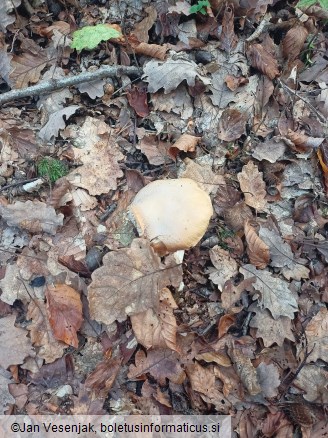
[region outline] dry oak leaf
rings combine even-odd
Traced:
[[[190,381],[191,386],[193,390],[198,392],[203,400],[208,403],[212,403],[218,410],[223,408],[227,408],[230,404],[229,402],[220,391],[218,382],[216,382],[214,368],[213,366],[203,367],[197,362],[191,364],[186,367],[186,372]]]
[[[270,347],[273,343],[277,343],[277,345],[282,346],[286,338],[294,342],[295,342],[295,337],[291,330],[291,321],[288,317],[282,316],[277,319],[272,318],[269,311],[265,309],[261,309],[252,304],[249,309],[251,311],[256,313],[250,322],[250,327],[257,328],[256,338],[262,338],[265,347]]]
[[[282,267],[286,266],[291,269],[294,265],[294,256],[290,247],[283,239],[280,235],[278,229],[274,227],[269,228],[260,226],[259,235],[265,244],[269,247],[271,260],[270,265],[274,267]]]
[[[266,207],[267,202],[265,198],[266,196],[266,187],[265,183],[263,179],[263,173],[258,171],[257,167],[252,161],[248,161],[247,165],[243,166],[242,172],[240,172],[237,176],[241,189],[244,193],[245,199],[245,203],[249,206],[254,208],[258,211],[264,211]]]
[[[43,300],[35,299],[29,303],[28,310],[26,318],[32,320],[31,324],[27,328],[30,332],[30,336],[33,344],[35,347],[39,347],[38,356],[45,360],[46,363],[51,363],[63,356],[63,352],[67,345],[63,342],[56,340],[53,333],[47,314],[46,306]]]
[[[230,256],[229,252],[216,245],[209,250],[211,261],[215,268],[209,268],[208,273],[210,273],[209,277],[211,281],[217,285],[219,290],[222,291],[223,287],[227,280],[234,276],[238,273],[238,266],[235,260]]]
[[[46,142],[50,141],[53,137],[57,137],[59,131],[65,128],[66,124],[64,120],[64,116],[67,119],[76,112],[79,107],[78,105],[73,105],[60,109],[50,114],[49,118],[46,124],[40,129],[39,133],[39,137]]]
[[[177,325],[173,310],[179,308],[175,302],[171,292],[168,288],[163,288],[160,293],[159,298],[159,305],[157,311],[153,309],[149,309],[143,312],[133,315],[130,317],[134,333],[138,342],[148,349],[151,348],[169,348],[173,350],[177,350],[176,339]]]
[[[218,139],[229,142],[234,141],[240,137],[245,131],[246,123],[249,116],[246,112],[242,112],[233,108],[229,108],[224,110],[221,117],[219,121],[218,130]]]
[[[308,351],[313,350],[309,359],[314,362],[318,359],[321,359],[328,362],[328,335],[327,337],[328,329],[328,311],[325,307],[321,307],[319,311],[311,320],[306,327],[305,332],[307,338],[308,346]]]
[[[11,365],[15,365],[22,364],[27,356],[34,356],[35,354],[30,339],[26,337],[27,331],[23,329],[16,327],[15,326],[16,315],[10,315],[0,319],[0,341],[1,345],[0,354],[0,366],[4,369],[8,368]]]
[[[3,205],[0,206],[0,213],[2,217],[7,223],[9,225],[25,229],[32,233],[40,233],[45,232],[55,236],[57,228],[63,226],[63,215],[61,213],[57,215],[53,207],[49,207],[44,203],[37,200],[31,201],[29,200],[25,202],[18,201],[13,204],[5,206]]]
[[[180,151],[185,152],[194,152],[196,149],[196,147],[200,140],[200,137],[198,137],[188,134],[184,133],[186,134],[181,135],[177,141],[169,148],[169,153],[175,160],[178,155]]]
[[[228,349],[228,353],[233,363],[234,363],[236,372],[240,378],[243,384],[251,396],[252,395],[256,395],[260,393],[261,389],[258,378],[256,370],[253,365],[249,357],[245,356],[245,354],[238,348],[236,348],[231,344]]]
[[[80,294],[75,290],[65,284],[60,284],[53,286],[48,286],[45,293],[47,301],[47,310],[50,324],[56,339],[64,342],[76,348],[78,347],[77,331],[81,326],[83,318],[82,317],[82,304]]]
[[[104,256],[103,266],[92,273],[92,282],[89,287],[88,297],[90,308],[90,314],[93,319],[106,324],[110,324],[116,320],[123,321],[130,315],[136,314],[145,311],[150,308],[158,309],[159,291],[170,285],[178,287],[182,278],[182,266],[177,264],[172,256],[166,258],[164,264],[155,253],[146,239],[133,239],[131,247],[110,252]]]
[[[328,395],[327,386],[328,372],[323,368],[314,364],[306,364],[300,371],[297,375],[296,379],[294,380],[296,387],[304,392],[303,396],[305,400],[312,402],[316,401],[320,403],[326,404],[328,401]],[[310,355],[309,360],[312,361],[312,357]],[[324,434],[319,436],[324,437]]]
[[[299,55],[303,47],[305,41],[308,35],[307,29],[304,26],[298,25],[291,28],[287,33],[284,38],[282,42],[282,50],[284,58],[288,58],[291,61],[295,60]]]
[[[276,58],[270,53],[260,44],[254,44],[249,47],[247,52],[247,56],[252,66],[267,76],[272,79],[276,78],[279,74],[278,64]]]
[[[269,309],[274,319],[277,319],[281,316],[286,316],[291,319],[294,319],[294,312],[298,311],[297,301],[288,287],[288,283],[276,277],[273,277],[270,272],[257,270],[253,265],[248,264],[240,268],[240,271],[243,275],[245,279],[251,278],[255,278],[253,285],[254,289],[259,292],[254,299],[258,298],[259,307]]]
[[[259,238],[254,229],[250,224],[251,223],[247,220],[244,225],[245,238],[247,243],[247,253],[251,263],[257,268],[261,269],[265,269],[268,264],[270,260],[270,256],[269,247]]]
[[[210,156],[204,156],[199,158],[197,162],[192,160],[189,158],[185,158],[183,162],[185,166],[181,166],[179,170],[179,178],[188,178],[194,180],[200,188],[201,188],[208,194],[212,193],[216,193],[222,186],[225,186],[225,181],[223,176],[213,172],[212,167],[212,161],[211,164],[212,158],[208,157]],[[210,160],[206,159],[206,157],[210,158]]]
[[[145,374],[149,373],[162,385],[166,385],[166,377],[172,382],[178,384],[182,384],[185,379],[186,375],[179,362],[177,353],[167,349],[156,349],[148,351],[147,356],[145,352],[141,350],[137,351],[135,358],[135,365],[130,365],[128,376],[129,379],[136,380],[145,380]]]
[[[160,165],[164,164],[167,160],[171,161],[168,156],[168,149],[170,144],[159,139],[158,136],[150,134],[152,135],[145,135],[136,146],[136,148],[141,150],[141,151],[147,158],[150,164],[155,165]]]
[[[201,75],[199,68],[195,62],[184,59],[168,59],[167,61],[162,63],[154,60],[149,61],[144,67],[144,74],[143,79],[149,83],[148,90],[151,94],[157,91],[161,88],[164,88],[164,92],[165,94],[177,88],[180,83],[184,80],[186,80],[189,86],[194,86],[196,77],[202,81],[206,85],[210,83],[209,79]]]
[[[113,140],[109,138],[107,141],[100,141],[90,147],[84,148],[83,149],[73,148],[75,158],[81,161],[83,165],[72,171],[67,177],[68,181],[74,186],[86,189],[90,195],[100,195],[109,191],[117,189],[117,179],[122,177],[123,173],[119,166],[118,161],[123,159],[124,157]]]

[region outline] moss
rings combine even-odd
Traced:
[[[38,175],[47,179],[53,183],[68,173],[68,169],[66,164],[61,161],[51,157],[44,157],[38,162],[37,167]]]

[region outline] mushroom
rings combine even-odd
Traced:
[[[186,178],[181,179],[159,180],[150,183],[139,191],[135,197],[129,208],[130,215],[138,230],[139,235],[144,236],[149,239],[154,250],[161,256],[171,252],[188,249],[196,245],[203,236],[207,228],[213,212],[211,200],[208,194],[197,185],[193,180]]]

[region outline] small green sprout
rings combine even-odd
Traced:
[[[37,167],[38,175],[47,179],[53,183],[68,173],[68,169],[66,165],[61,161],[51,157],[44,157],[38,162]]]
[[[196,13],[200,12],[201,14],[206,15],[207,11],[206,8],[211,6],[208,0],[199,0],[196,5],[191,6],[189,12],[192,13]]]
[[[95,26],[86,26],[78,30],[73,33],[73,40],[70,47],[79,51],[86,49],[91,50],[95,48],[103,41],[107,41],[114,38],[119,38],[123,35],[117,30],[112,27],[108,24],[99,24]]]

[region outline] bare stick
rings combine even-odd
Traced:
[[[53,79],[39,83],[39,84],[22,89],[9,91],[0,95],[0,105],[13,100],[29,97],[37,96],[58,90],[58,89],[65,88],[70,86],[102,79],[108,77],[119,77],[123,75],[131,76],[136,75],[140,76],[143,72],[141,68],[124,66],[102,66],[99,70],[92,72],[86,72],[73,76],[66,77],[62,79]]]

